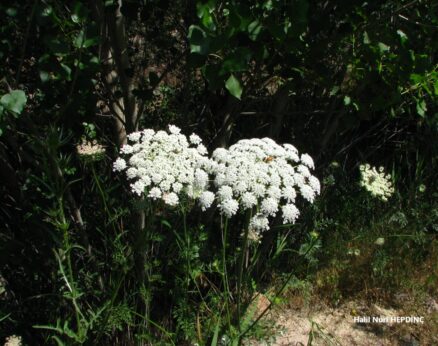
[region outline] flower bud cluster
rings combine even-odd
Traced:
[[[394,192],[394,188],[391,181],[391,175],[385,173],[383,167],[375,168],[377,167],[372,167],[368,164],[364,164],[359,166],[361,175],[360,185],[366,189],[372,196],[382,200],[382,201],[386,202],[388,199]]]
[[[174,206],[179,205],[182,193],[192,199],[199,199],[203,211],[214,202],[214,194],[207,190],[209,183],[209,175],[213,171],[215,163],[206,156],[207,150],[198,135],[193,134],[188,138],[180,132],[178,127],[170,125],[167,131],[156,131],[149,129],[132,133],[128,135],[129,144],[123,146],[120,151],[122,155],[113,164],[114,171],[125,171],[128,179],[132,182],[130,186],[133,193],[155,200],[162,199],[167,205]]]
[[[95,140],[91,141],[86,141],[88,140],[83,139],[81,143],[76,146],[76,149],[78,154],[81,158],[90,160],[91,161],[96,161],[102,158],[105,153],[105,148]]]
[[[243,210],[255,208],[258,212],[250,221],[250,227],[252,231],[260,232],[269,229],[269,222],[268,217],[275,217],[281,209],[283,223],[294,223],[298,217],[300,213],[295,204],[296,198],[300,195],[312,204],[316,195],[320,194],[320,181],[309,171],[315,167],[312,158],[306,154],[299,156],[298,151],[295,147],[289,144],[279,145],[270,138],[262,139],[249,139],[241,140],[227,149],[219,148],[214,151],[212,157],[217,164],[214,171],[214,182],[217,189],[217,196],[220,211],[226,218],[236,214],[239,209]]]

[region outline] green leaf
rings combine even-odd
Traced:
[[[248,25],[248,31],[249,37],[252,41],[256,41],[259,34],[262,28],[262,27],[261,23],[257,20],[255,20]]]
[[[213,337],[211,344],[211,346],[217,346],[218,344],[218,340],[220,328],[220,319],[219,317],[215,328],[215,329]]]
[[[95,37],[91,38],[87,38],[84,42],[82,47],[85,48],[87,48],[93,46],[98,45],[101,41],[99,37]]]
[[[246,71],[248,68],[248,64],[251,57],[252,52],[247,48],[243,47],[239,47],[224,60],[222,64],[221,73],[226,74],[227,72],[231,72]]]
[[[427,108],[426,103],[424,99],[420,100],[418,100],[416,106],[417,113],[422,117],[424,117],[427,110]]]
[[[39,73],[41,81],[44,83],[49,81],[50,80],[50,76],[49,72],[42,70],[41,69]]]
[[[76,48],[87,48],[93,46],[94,46],[100,43],[100,38],[98,37],[86,38],[84,31],[80,31],[76,38],[75,38],[73,43]]]
[[[329,94],[330,96],[334,96],[339,92],[340,88],[340,87],[336,85],[334,86],[333,87]]]
[[[365,31],[363,34],[363,43],[368,45],[369,44],[371,43],[368,33]]]
[[[231,75],[226,82],[225,86],[226,88],[230,93],[232,95],[238,99],[240,100],[241,98],[242,92],[243,90],[240,82],[232,73]]]
[[[4,108],[16,114],[21,114],[26,104],[27,100],[25,93],[21,90],[14,90],[9,93],[5,95],[4,94],[0,100],[0,102]]]
[[[399,35],[401,43],[404,44],[408,39],[407,35],[402,31],[401,30],[397,30],[397,34]]]
[[[214,22],[214,18],[212,15],[213,12],[215,7],[215,1],[210,0],[205,4],[200,3],[198,2],[196,6],[197,6],[197,15],[201,20],[202,24],[207,28],[214,31],[216,28],[216,26]]]
[[[82,48],[83,45],[85,40],[85,34],[83,30],[81,30],[74,40],[73,43],[73,45],[77,48]]]
[[[11,17],[15,17],[17,14],[17,9],[15,8],[10,7],[5,10],[7,11],[5,11],[7,15]]]
[[[387,45],[381,42],[379,42],[378,45],[380,52],[383,53],[388,52],[390,49],[391,48]]]
[[[210,41],[206,34],[204,30],[202,30],[199,26],[191,25],[189,28],[189,32],[188,37],[190,45],[190,49],[191,53],[198,53],[204,55],[208,54],[209,52]]]
[[[344,105],[345,105],[347,106],[351,104],[351,98],[349,96],[345,96],[344,99]]]

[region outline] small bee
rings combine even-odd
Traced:
[[[274,160],[274,157],[270,156],[268,156],[262,160],[266,163],[268,163]]]

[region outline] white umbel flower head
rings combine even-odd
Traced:
[[[300,213],[297,207],[293,204],[287,204],[282,207],[283,221],[284,224],[289,223],[295,223],[296,219],[299,217]]]
[[[219,208],[221,212],[225,217],[229,218],[236,214],[238,210],[239,206],[238,202],[236,200],[232,199],[228,199],[223,201],[219,204]]]
[[[383,167],[379,167],[379,172],[376,167],[371,167],[368,163],[360,166],[361,179],[360,184],[363,187],[373,196],[385,202],[391,197],[394,192],[394,187],[392,186],[391,177],[389,174],[385,174]]]
[[[252,230],[258,232],[265,231],[269,229],[269,221],[267,217],[263,214],[259,213],[252,217],[250,221],[249,230]]]
[[[167,193],[163,195],[163,201],[170,206],[174,206],[178,205],[179,201],[178,195],[176,193],[172,192],[171,193]]]
[[[201,210],[204,211],[210,207],[214,201],[215,197],[214,193],[210,191],[206,191],[202,192],[199,198],[199,203],[201,207]]]
[[[113,163],[113,170],[117,172],[117,171],[121,171],[125,169],[126,169],[127,165],[125,160],[124,159],[119,157],[119,158],[115,159],[117,160]]]
[[[161,200],[169,206],[177,206],[180,202],[182,194],[192,199],[197,199],[203,196],[203,201],[201,205],[204,209],[211,205],[215,198],[209,194],[203,195],[209,185],[209,175],[217,164],[207,157],[207,151],[199,136],[192,134],[189,139],[181,133],[181,129],[171,124],[166,131],[156,131],[149,129],[128,134],[129,143],[123,146],[120,151],[121,156],[113,164],[114,171],[125,171],[130,184],[132,192],[139,196],[143,196],[155,200]]]
[[[298,150],[291,144],[279,145],[269,138],[261,139],[245,139],[239,141],[228,149],[219,148],[214,151],[212,157],[216,165],[213,171],[214,181],[218,191],[219,206],[223,214],[228,217],[234,215],[238,210],[257,209],[258,213],[251,219],[250,226],[254,231],[261,232],[269,229],[269,217],[275,217],[281,208],[284,223],[294,223],[299,215],[299,211],[295,204],[296,198],[300,196],[311,203],[320,192],[320,184],[318,179],[311,174],[314,164],[313,159],[307,154],[299,155]]]

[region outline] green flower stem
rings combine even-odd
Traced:
[[[230,331],[231,329],[231,318],[229,302],[230,297],[230,293],[228,276],[227,272],[226,255],[227,236],[228,226],[228,218],[225,218],[225,221],[221,224],[223,225],[222,230],[222,251],[223,273],[223,279],[226,298],[225,301],[227,317],[227,321],[229,329]]]
[[[251,216],[251,211],[247,212],[247,217],[245,223],[243,241],[243,246],[241,250],[239,262],[237,288],[237,315],[238,329],[241,333],[240,317],[241,319],[241,301],[242,285],[242,281],[244,265],[244,261],[248,246],[248,239],[249,227]]]
[[[188,233],[187,224],[187,217],[186,212],[184,207],[182,208],[183,218],[183,223],[185,242],[185,251],[184,251],[186,259],[186,274],[185,272],[186,278],[186,292],[188,292],[190,283],[190,276],[191,266],[189,253],[190,245],[190,241]]]

